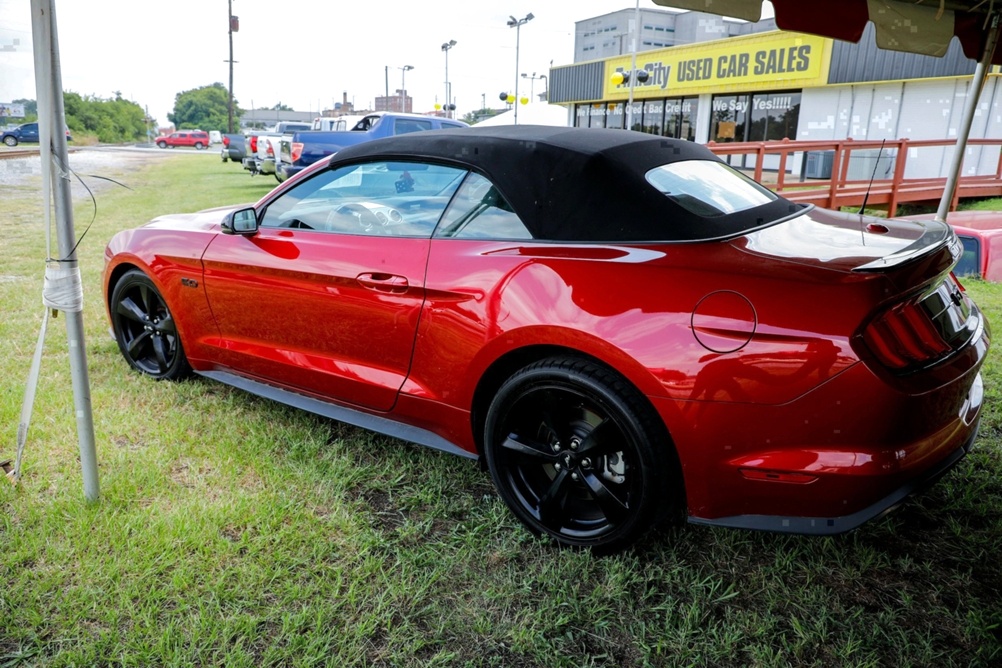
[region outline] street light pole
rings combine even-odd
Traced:
[[[546,79],[546,75],[537,75],[534,71],[531,76],[525,73],[520,74],[522,78],[531,79],[530,88],[530,99],[535,101],[534,94],[534,81],[538,79]]]
[[[233,66],[234,62],[233,57],[233,35],[234,29],[239,30],[238,18],[232,15],[232,0],[228,0],[229,44],[229,80],[228,103],[228,133],[233,134]]]
[[[515,101],[514,124],[517,125],[518,121],[518,101],[519,65],[520,33],[520,27],[534,18],[533,13],[528,13],[523,19],[517,19],[512,15],[507,23],[508,27],[514,27],[516,30],[516,65],[515,70],[516,74],[515,81]]]
[[[405,76],[406,72],[415,68],[410,65],[406,65],[402,67],[400,67],[402,74],[401,93],[400,97],[401,103],[401,112],[406,112],[406,99]]]
[[[457,44],[456,40],[450,40],[449,42],[443,43],[441,48],[445,55],[445,101],[444,110],[445,108],[447,118],[452,118],[450,106],[451,100],[451,91],[448,72],[448,51]]]

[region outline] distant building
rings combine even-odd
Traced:
[[[873,24],[868,24],[858,44],[776,29],[774,19],[750,24],[697,13],[676,13],[660,10],[640,10],[641,20],[636,22],[636,9],[627,9],[578,22],[574,63],[551,67],[548,74],[549,102],[567,106],[573,126],[628,129],[703,143],[718,143],[793,140],[840,141],[846,139],[942,139],[956,136],[976,63],[965,55],[957,38],[952,40],[943,58],[878,48]],[[998,137],[1002,130],[1002,74],[990,74],[970,135],[972,139]],[[909,161],[907,178],[942,178],[949,166],[950,148],[909,148],[923,157]],[[894,166],[894,155],[877,150],[858,153],[858,175],[849,164],[850,179],[883,178]],[[995,174],[1000,156],[986,147],[969,146],[964,174]],[[794,172],[807,168],[806,154],[797,154],[785,167]],[[733,161],[747,168],[756,161],[753,156],[736,156]],[[626,78],[633,68],[647,72],[644,80]],[[639,32],[637,55],[632,54],[632,32]],[[779,168],[774,156],[766,156],[766,169]]]
[[[750,23],[699,12],[676,12],[660,9],[640,8],[639,52],[713,40],[765,31],[776,30],[775,19],[766,19],[756,23]],[[576,22],[574,62],[607,58],[631,53],[632,25],[636,18],[636,10],[632,8],[621,10]]]
[[[408,113],[413,112],[413,101],[411,97],[407,95],[405,90],[397,89],[394,95],[388,97],[384,96],[377,96],[374,103],[375,111],[396,112],[403,112]]]

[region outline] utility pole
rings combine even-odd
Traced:
[[[233,32],[239,31],[239,19],[232,12],[232,0],[228,0],[228,22],[229,28],[228,32],[229,42],[229,77],[228,106],[228,133],[232,134],[234,130],[233,122],[234,118],[233,101],[233,67],[234,63],[233,56]]]

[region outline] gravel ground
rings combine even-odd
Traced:
[[[168,152],[155,148],[125,147],[89,147],[73,150],[69,156],[70,168],[81,178],[71,178],[73,198],[77,200],[87,198],[87,191],[79,181],[82,180],[95,193],[116,185],[104,179],[112,179],[128,184],[128,175],[137,165],[154,160],[170,159],[181,152]],[[25,157],[5,158],[0,150],[0,216],[4,213],[3,200],[21,199],[33,193],[42,194],[41,161],[38,153]],[[215,159],[219,159],[218,151],[209,150],[200,153]],[[92,178],[97,176],[105,178]]]

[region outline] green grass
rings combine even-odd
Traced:
[[[109,335],[100,295],[103,244],[113,233],[162,213],[256,200],[274,183],[202,156],[168,156],[137,172],[111,174],[134,189],[103,188],[98,194],[98,217],[79,250],[86,294],[85,318],[101,486],[100,502],[84,503],[63,318],[51,322],[22,483],[15,487],[0,479],[0,666],[989,666],[1002,664],[1002,418],[999,401],[1002,373],[997,346],[986,365],[987,402],[980,439],[971,455],[938,484],[891,515],[843,537],[813,538],[687,526],[658,533],[627,553],[601,559],[586,552],[564,551],[531,537],[509,514],[476,464],[283,407],[212,382],[155,383],[128,371]],[[0,275],[0,459],[13,456],[24,383],[40,322],[44,248],[38,194],[29,187],[0,193],[0,228],[4,250]],[[1002,322],[1002,286],[972,281],[967,288],[995,322]],[[94,207],[86,201],[76,207],[78,232],[90,221]]]

